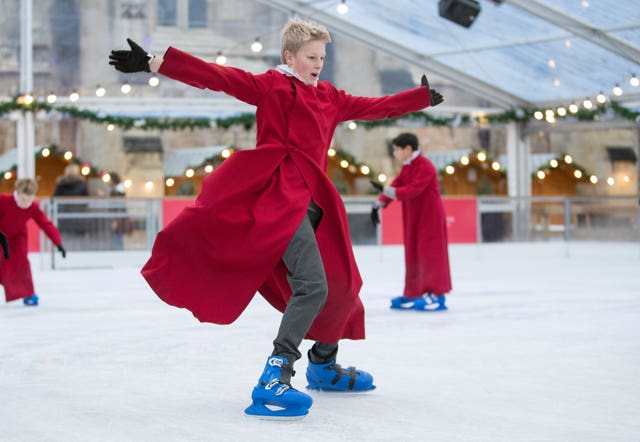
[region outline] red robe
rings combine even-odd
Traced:
[[[451,290],[446,217],[440,193],[437,171],[432,162],[420,154],[408,164],[403,166],[400,173],[390,185],[396,189],[396,199],[402,202],[403,225],[405,254],[405,283],[404,296],[412,298],[428,293],[433,294],[446,294]],[[379,198],[385,206],[393,200],[382,194]]]
[[[27,229],[26,224],[29,219],[33,219],[51,240],[54,244],[58,245],[62,244],[60,234],[57,229],[48,219],[35,200],[28,209],[23,209],[18,206],[13,195],[1,194],[0,199],[0,231],[4,232],[8,239],[10,254],[10,259],[5,261],[4,256],[0,253],[0,283],[4,286],[6,302],[30,296],[35,293],[33,283],[28,255]]]
[[[257,291],[278,310],[283,312],[291,295],[286,269],[281,257],[304,216],[311,198],[323,209],[323,217],[315,233],[327,276],[328,298],[306,337],[331,343],[343,338],[364,339],[364,310],[358,295],[362,282],[353,254],[344,205],[340,196],[326,175],[327,153],[335,129],[340,122],[355,119],[378,119],[396,117],[429,106],[429,95],[423,86],[391,96],[376,98],[354,97],[323,81],[314,87],[274,70],[257,75],[235,68],[208,63],[170,47],[158,73],[197,87],[224,92],[256,107],[257,149],[236,152],[204,180],[201,192],[194,205],[183,210],[156,238],[151,257],[142,270],[142,274],[159,297],[170,305],[189,309],[199,321],[227,324],[237,319]]]

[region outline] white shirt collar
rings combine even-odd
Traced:
[[[404,161],[403,160],[403,165],[407,165],[411,163],[414,159],[421,155],[422,151],[419,149],[413,152],[411,157]]]
[[[305,81],[302,77],[291,69],[288,65],[284,64],[279,64],[281,65],[276,66],[275,70],[287,76],[291,76],[296,78],[305,84],[314,86],[318,86],[315,84],[309,83]]]

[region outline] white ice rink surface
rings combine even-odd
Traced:
[[[188,312],[164,305],[148,288],[138,272],[143,257],[130,255],[130,266],[122,256],[115,268],[46,271],[34,264],[34,276],[42,305],[28,309],[20,303],[0,304],[0,441],[8,441],[371,441],[640,441],[640,244],[589,243],[585,244],[540,243],[534,244],[452,245],[450,249],[454,289],[448,298],[449,312],[433,314],[388,309],[389,298],[400,293],[403,283],[403,260],[401,247],[356,247],[356,254],[365,283],[361,295],[366,308],[367,340],[342,342],[338,362],[371,371],[378,389],[363,395],[312,393],[314,404],[306,419],[286,422],[262,421],[247,417],[243,413],[267,357],[280,315],[258,296],[235,324],[226,327],[199,323]],[[298,362],[294,386],[304,388],[305,358]],[[305,340],[303,352],[311,345]]]

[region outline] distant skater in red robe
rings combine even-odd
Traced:
[[[393,141],[393,156],[403,164],[400,174],[387,187],[372,181],[375,187],[383,192],[374,205],[372,216],[375,225],[379,220],[378,209],[386,206],[396,199],[402,203],[402,209],[405,256],[405,286],[403,295],[391,299],[391,309],[412,309],[426,311],[442,311],[447,309],[445,296],[451,289],[446,219],[438,182],[438,173],[432,162],[424,156],[419,148],[417,137],[409,132],[398,135]]]
[[[28,306],[38,306],[38,297],[35,292],[28,255],[27,229],[26,224],[29,219],[33,219],[57,247],[65,258],[67,252],[62,245],[60,234],[55,226],[50,222],[34,200],[37,187],[36,181],[28,178],[21,178],[16,181],[14,193],[10,195],[4,194],[0,195],[0,231],[6,235],[10,259],[7,253],[0,257],[0,282],[4,287],[6,301],[9,302],[14,300],[23,299],[23,303]]]
[[[301,357],[299,347],[304,337],[316,341],[308,353],[309,363],[306,373],[309,388],[328,391],[364,391],[373,389],[373,377],[363,370],[341,368],[336,362],[339,339],[364,339],[364,310],[358,295],[362,283],[352,250],[345,209],[340,196],[326,174],[328,152],[334,131],[339,123],[348,120],[371,120],[397,117],[437,103],[428,87],[417,87],[392,96],[373,98],[352,96],[325,81],[319,81],[330,37],[325,27],[296,18],[283,27],[281,43],[282,64],[264,73],[255,74],[236,68],[206,62],[170,46],[162,58],[154,57],[129,39],[130,50],[112,51],[110,64],[122,72],[153,71],[198,88],[221,91],[256,107],[257,149],[236,152],[204,180],[201,192],[194,205],[183,210],[156,238],[151,257],[142,270],[142,274],[158,296],[170,305],[189,309],[200,321],[227,324],[237,320],[257,291],[283,315],[274,346],[252,395],[252,403],[244,412],[248,414],[281,417],[301,417],[307,414],[312,402],[311,396],[290,387],[294,362]]]

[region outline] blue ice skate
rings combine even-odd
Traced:
[[[449,310],[445,304],[446,300],[445,295],[438,296],[433,294],[429,294],[417,299],[413,306],[413,309],[421,311],[432,312]]]
[[[39,299],[37,295],[35,294],[31,294],[33,295],[23,298],[23,304],[26,306],[38,306],[38,301]]]
[[[317,364],[313,363],[309,360],[306,376],[308,383],[307,388],[311,390],[318,390],[336,392],[360,392],[372,390],[376,388],[373,384],[373,376],[367,372],[362,370],[358,370],[354,367],[342,368],[335,360],[322,364]]]
[[[397,296],[399,297],[392,298],[390,308],[393,309],[405,310],[409,310],[413,309],[416,302],[419,303],[424,302],[422,297],[413,298],[409,298],[405,296]]]
[[[307,415],[313,402],[310,396],[291,387],[289,383],[283,380],[282,371],[288,371],[293,375],[294,373],[286,358],[278,356],[269,356],[262,374],[257,384],[252,391],[252,404],[244,410],[249,415],[265,418],[292,419],[301,418]]]

